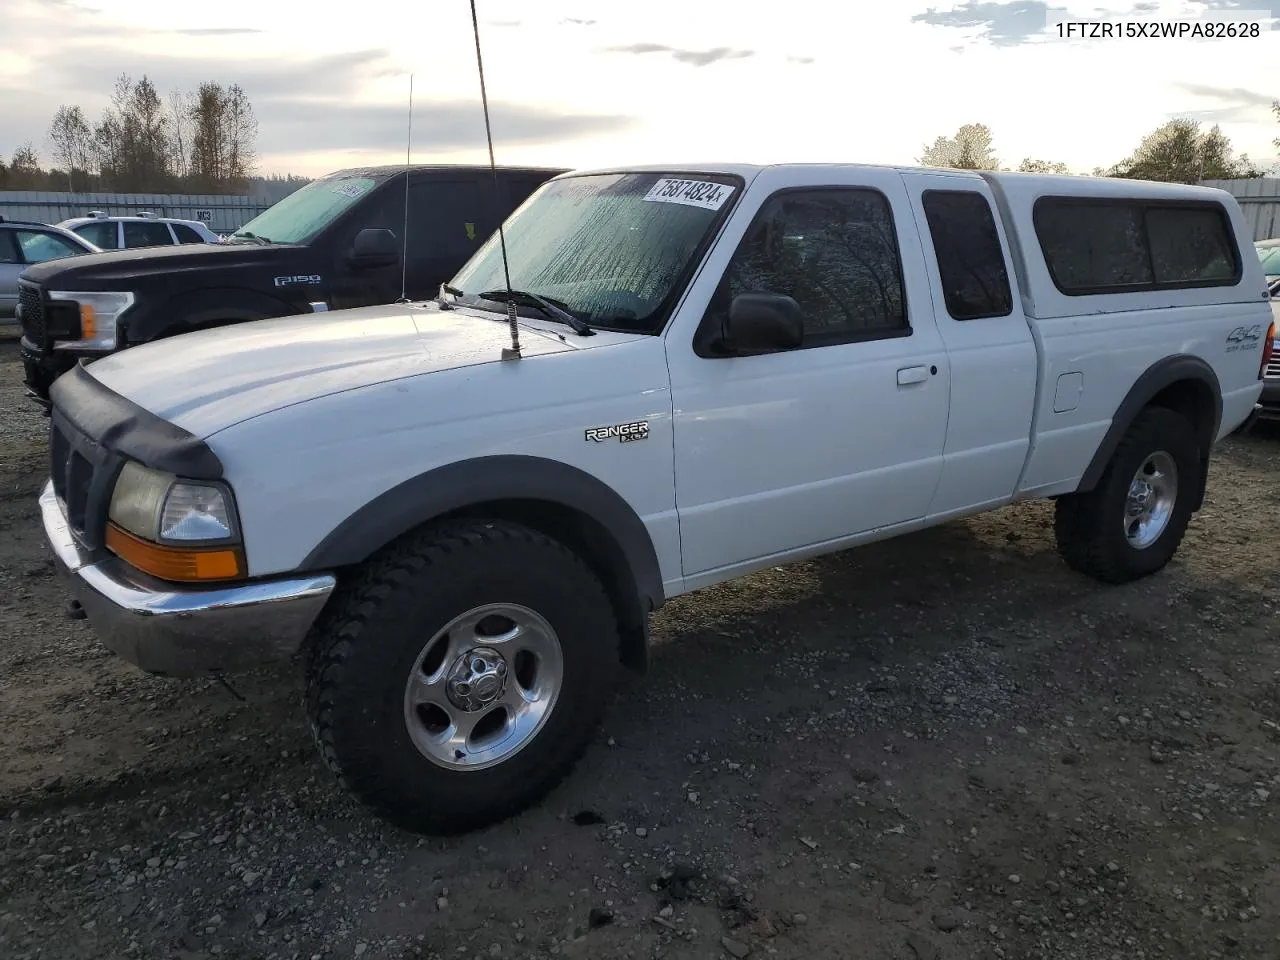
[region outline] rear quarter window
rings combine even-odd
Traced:
[[[197,244],[206,242],[205,238],[201,236],[198,232],[186,224],[178,223],[170,223],[170,227],[173,229],[179,244]]]
[[[1012,312],[1012,293],[1004,256],[991,207],[985,195],[969,190],[931,190],[925,190],[921,198],[936,259],[948,314],[958,321],[1009,316]]]
[[[1228,215],[1220,204],[1210,201],[1119,200],[1107,198],[1043,197],[1036,201],[1033,218],[1037,238],[1055,286],[1068,296],[1236,285],[1242,276],[1241,259]]]

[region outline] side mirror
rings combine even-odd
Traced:
[[[797,302],[789,296],[769,293],[751,293],[737,295],[731,302],[726,330],[727,346],[737,353],[767,352],[797,348],[803,343],[803,314]]]
[[[386,228],[366,228],[359,231],[354,239],[348,259],[353,266],[362,267],[374,267],[389,266],[398,262],[400,257],[399,243],[394,232]]]

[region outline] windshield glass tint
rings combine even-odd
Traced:
[[[1269,276],[1280,275],[1280,245],[1268,247],[1257,247],[1264,274]]]
[[[235,233],[242,235],[247,232],[275,243],[306,243],[336,218],[366,195],[380,182],[372,177],[344,176],[327,178],[315,181],[290,194],[241,227]]]
[[[704,175],[682,178],[656,173],[580,176],[549,182],[504,224],[512,287],[558,301],[593,325],[645,332],[658,332],[669,300],[710,229],[739,188],[729,177]],[[475,303],[474,294],[505,288],[500,246],[496,232],[454,278],[451,285],[465,291],[464,302]]]

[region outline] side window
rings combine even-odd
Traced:
[[[125,248],[132,248],[165,245],[173,245],[174,241],[165,223],[154,221],[123,221],[124,244]]]
[[[948,314],[958,321],[1009,316],[1012,312],[1012,291],[995,221],[989,202],[981,193],[965,190],[948,191],[926,190],[921,197],[935,253]]]
[[[114,250],[119,248],[118,235],[118,222],[98,222],[84,224],[75,228],[75,232],[84,239],[104,250]]]
[[[171,223],[170,226],[173,230],[180,244],[196,244],[206,242],[202,236],[189,226],[179,223]]]
[[[1240,258],[1229,221],[1221,205],[1210,202],[1127,201],[1086,198],[1046,197],[1037,200],[1033,214],[1035,229],[1053,281],[1060,291],[1071,296],[1163,289],[1179,289],[1236,284],[1240,277]]]
[[[408,242],[410,260],[447,260],[460,266],[496,228],[493,218],[492,182],[486,179],[450,180],[432,178],[419,181],[411,185]]]
[[[723,325],[734,297],[747,293],[774,293],[793,297],[803,311],[804,347],[909,335],[898,245],[889,202],[879,191],[857,188],[822,188],[784,191],[771,197],[757,214],[733,256],[708,311],[707,322]]]
[[[13,231],[0,228],[0,264],[13,264],[22,262],[15,240]]]
[[[33,264],[77,255],[86,252],[62,237],[52,234],[39,231],[17,230],[15,234],[25,262]]]

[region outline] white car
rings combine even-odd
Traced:
[[[75,233],[104,250],[114,250],[171,245],[222,242],[218,235],[201,221],[154,216],[146,213],[130,216],[110,216],[95,210],[89,216],[65,220],[58,225]]]
[[[52,478],[40,497],[46,533],[91,623],[107,646],[147,671],[177,676],[235,668],[301,652],[306,665],[307,707],[319,749],[342,785],[382,816],[413,831],[456,831],[489,823],[534,803],[565,775],[591,739],[619,665],[645,666],[650,613],[670,598],[780,563],[845,549],[1033,498],[1056,498],[1056,537],[1066,566],[1117,584],[1155,574],[1171,560],[1203,499],[1212,446],[1254,412],[1276,330],[1239,203],[1220,189],[1113,179],[815,164],[627,168],[566,174],[546,182],[504,225],[511,291],[497,233],[432,300],[267,320],[154,341],[73,369],[52,384]]]

